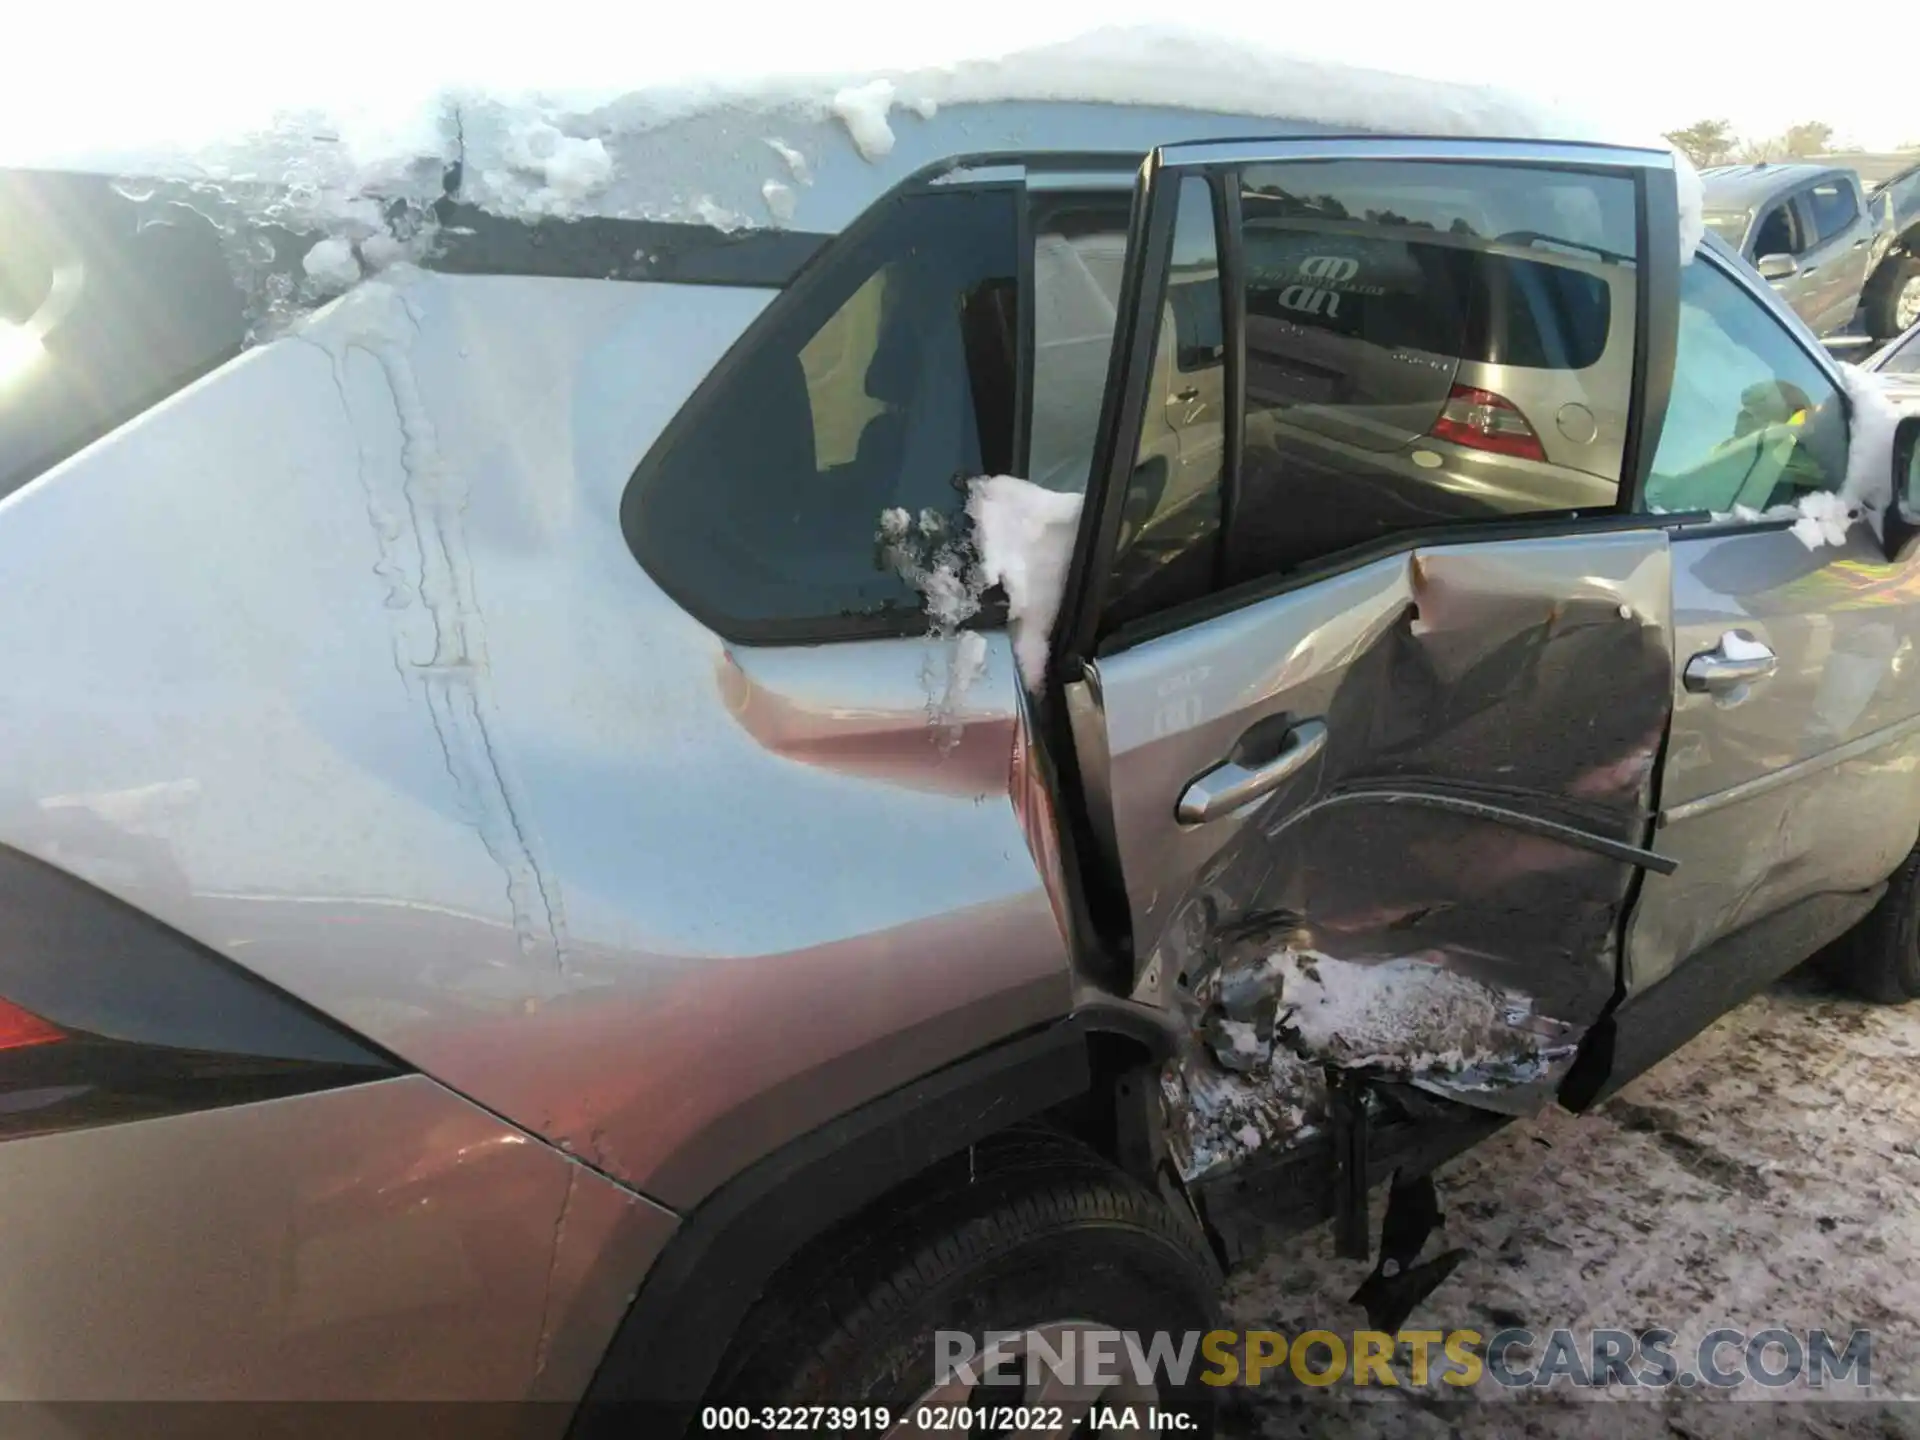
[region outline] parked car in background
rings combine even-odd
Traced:
[[[1871,337],[1888,339],[1920,318],[1920,167],[1899,174],[1867,193],[1854,171],[1820,164],[1764,164],[1714,167],[1703,172],[1707,225],[1750,261],[1817,334],[1827,335],[1845,328],[1859,315]]]
[[[1867,360],[1863,368],[1879,373],[1891,389],[1903,398],[1909,397],[1920,402],[1920,319],[1914,325]]]

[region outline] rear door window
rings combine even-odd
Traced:
[[[1797,208],[1790,202],[1782,202],[1767,209],[1755,231],[1751,254],[1756,258],[1777,254],[1797,256],[1809,247]]]
[[[1632,377],[1636,292],[1634,188],[1626,178],[1463,163],[1338,161],[1255,166],[1240,174],[1245,332],[1245,425],[1228,578],[1231,582],[1290,569],[1409,529],[1612,506],[1616,501]]]
[[[1859,216],[1859,207],[1853,185],[1836,176],[1812,186],[1805,195],[1818,241],[1832,239],[1848,228]]]

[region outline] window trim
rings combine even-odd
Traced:
[[[970,191],[1007,191],[1015,197],[1017,224],[1024,225],[1028,199],[1035,185],[1045,188],[1053,177],[1084,178],[1136,173],[1147,157],[1137,150],[1030,152],[991,151],[945,157],[910,174],[880,196],[841,231],[816,246],[753,321],[701,379],[679,409],[647,445],[622,490],[615,516],[628,552],[653,584],[696,622],[725,641],[738,644],[795,645],[925,637],[931,628],[921,605],[878,614],[817,616],[794,620],[749,620],[720,614],[698,598],[666,580],[646,561],[643,544],[637,542],[642,483],[663,454],[710,414],[719,395],[772,334],[788,324],[794,311],[810,304],[842,256],[864,244],[888,222],[904,198],[965,186]],[[1014,461],[1023,465],[1019,416],[1031,414],[1031,364],[1022,374],[1016,362]],[[994,631],[1008,623],[1004,599],[984,599],[980,611],[959,628]],[[1020,305],[1031,314],[1030,259],[1015,255]]]
[[[1142,170],[1148,204],[1135,206],[1127,266],[1115,347],[1125,364],[1110,368],[1082,520],[1050,658],[1050,680],[1070,684],[1082,659],[1103,656],[1396,553],[1424,546],[1558,534],[1670,528],[1675,516],[1652,516],[1639,508],[1670,397],[1677,340],[1679,267],[1677,182],[1670,154],[1599,145],[1331,136],[1288,140],[1203,141],[1158,149]],[[1637,265],[1635,348],[1619,488],[1614,506],[1604,511],[1541,512],[1508,522],[1476,522],[1403,531],[1373,544],[1349,548],[1287,574],[1259,577],[1099,633],[1127,479],[1118,469],[1137,452],[1153,334],[1164,292],[1181,179],[1188,174],[1234,174],[1249,164],[1282,163],[1295,158],[1480,163],[1625,177],[1635,184]],[[1226,297],[1229,358],[1242,347],[1245,295],[1237,290]],[[1239,481],[1236,457],[1225,488],[1221,544],[1226,545]],[[1244,264],[1238,225],[1221,250],[1223,278]]]

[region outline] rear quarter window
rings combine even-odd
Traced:
[[[921,598],[879,534],[883,512],[905,510],[923,539],[958,533],[969,479],[1012,468],[1020,327],[1017,190],[955,186],[895,196],[822,256],[736,345],[643,460],[629,487],[621,519],[631,548],[656,581],[696,617],[731,640],[787,641],[891,633],[920,627]]]

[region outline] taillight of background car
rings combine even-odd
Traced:
[[[1534,429],[1517,407],[1503,396],[1481,388],[1454,384],[1440,415],[1429,432],[1432,437],[1469,448],[1541,462],[1546,460],[1544,449]]]

